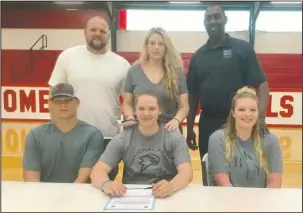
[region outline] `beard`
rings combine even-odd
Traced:
[[[87,44],[93,49],[99,51],[103,49],[107,46],[107,42],[102,42],[99,44],[97,44],[93,43],[93,40],[89,40],[91,41],[87,41]]]

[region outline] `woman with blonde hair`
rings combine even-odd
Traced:
[[[183,65],[181,56],[173,45],[170,39],[164,29],[159,27],[155,28],[151,28],[148,33],[144,41],[143,49],[140,58],[132,66],[129,71],[125,81],[124,96],[123,95],[124,100],[122,109],[125,120],[135,120],[133,103],[134,103],[133,97],[138,93],[146,91],[154,91],[160,98],[161,104],[163,107],[163,113],[160,119],[161,122],[165,123],[165,129],[169,131],[181,128],[181,123],[187,116],[189,110],[188,101],[188,94],[185,76],[183,70]]]
[[[245,86],[237,92],[232,101],[232,107],[226,124],[223,129],[215,131],[209,138],[208,159],[209,164],[208,171],[215,185],[219,186],[248,187],[271,188],[280,188],[282,178],[283,164],[281,151],[278,137],[275,134],[271,133],[262,138],[259,131],[259,102],[255,91]]]

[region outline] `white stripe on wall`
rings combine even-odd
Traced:
[[[84,35],[84,30],[80,29],[21,29],[2,29],[2,49],[24,50],[28,50],[37,40],[41,35],[45,34],[47,37],[47,46],[46,50],[64,50],[72,46],[81,45],[86,43]],[[35,47],[34,49],[39,49],[42,45],[41,40]],[[109,49],[111,48],[110,39],[108,44]]]
[[[25,50],[29,49],[42,34],[46,35],[48,39],[48,43],[47,50],[62,50],[77,45],[85,44],[84,33],[82,29],[65,29],[67,30],[59,29],[2,29],[2,49],[12,49]],[[267,53],[302,54],[302,34],[294,32],[278,33],[256,32],[255,49],[257,53]],[[169,35],[178,50],[183,53],[191,53],[195,51],[207,41],[208,37],[206,33],[200,32],[169,32]],[[141,51],[142,45],[147,32],[145,31],[117,31],[117,51],[130,52],[137,52]],[[249,33],[247,31],[230,33],[230,34],[233,37],[248,41],[249,37]],[[41,44],[37,44],[36,49],[42,46]],[[109,42],[109,48],[111,48],[110,40]]]

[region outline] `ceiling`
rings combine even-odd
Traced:
[[[16,2],[12,1],[1,2],[3,9],[7,8],[22,9],[44,9],[48,8],[65,9],[105,9],[105,8],[110,10],[115,9],[158,9],[169,10],[173,9],[180,10],[202,10],[206,9],[209,5],[214,4],[219,4],[224,7],[225,10],[250,10],[253,4],[257,2],[249,1],[232,1],[234,2],[227,1],[209,2],[207,1],[191,3],[178,3],[166,1],[144,1],[114,1],[110,2],[102,1],[85,1],[81,2],[77,1],[72,2],[72,1],[67,2],[59,1],[56,2],[52,1],[29,2],[23,1]],[[261,10],[281,10],[285,11],[302,10],[302,2],[299,4],[287,3],[283,4],[271,3],[271,0],[266,2],[260,2]]]
[[[214,4],[218,5],[219,4],[226,10],[250,10],[253,4],[257,3],[253,1],[214,1],[216,2],[203,1],[191,3],[180,3],[164,1],[160,2],[142,1],[134,2],[128,2],[115,2],[117,8],[121,9],[125,8],[132,9],[166,9],[199,10],[205,10],[209,6]],[[262,7],[260,8],[263,10],[301,10],[302,4],[294,4],[290,3],[280,4],[274,4],[269,1],[260,2]]]

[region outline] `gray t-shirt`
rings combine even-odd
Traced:
[[[225,161],[224,146],[224,136],[225,134],[223,129],[221,129],[216,131],[210,136],[209,141],[208,156],[209,166],[208,170],[209,174],[222,173],[228,173],[231,182],[234,187],[257,187],[262,188],[266,187],[266,174],[264,170],[260,166],[255,149],[254,148],[252,139],[248,139],[247,141],[242,141],[237,137],[234,151],[232,155],[233,156],[231,161],[229,164]],[[269,133],[263,140],[264,149],[266,158],[268,163],[269,173],[281,173],[283,170],[283,161],[278,137],[274,133]]]
[[[177,168],[181,163],[191,162],[189,151],[185,138],[179,131],[173,131],[169,132],[165,130],[163,125],[161,125],[159,130],[155,135],[147,137],[140,133],[137,125],[123,132],[113,138],[102,155],[99,160],[107,164],[112,168],[118,164],[120,160],[123,160],[124,165],[123,184],[150,184],[164,179],[169,181],[177,175]]]
[[[34,170],[40,172],[40,182],[48,182],[71,183],[75,181],[78,175],[79,168],[92,168],[98,160],[104,149],[104,139],[100,130],[93,126],[79,120],[77,124],[73,129],[66,133],[61,132],[52,121],[42,125],[31,130],[27,136],[23,158],[23,168],[27,170]]]
[[[163,83],[163,80],[161,80],[155,84],[150,81],[143,71],[140,64],[134,64],[129,70],[125,82],[124,92],[132,93],[135,97],[138,92],[153,91],[159,95],[161,104],[163,110],[161,118],[164,122],[166,122],[176,115],[178,108],[178,99],[172,99],[166,95]],[[179,88],[179,95],[183,94],[188,92],[184,72],[180,70],[179,73],[179,80],[178,84]]]

